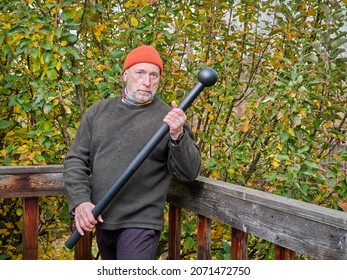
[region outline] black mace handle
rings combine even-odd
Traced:
[[[130,178],[149,155],[169,131],[169,126],[165,123],[159,128],[159,129],[133,160],[127,168],[122,174],[114,183],[105,194],[102,198],[95,206],[92,211],[94,217],[97,218],[104,210],[119,191]],[[218,77],[216,71],[209,67],[206,67],[199,72],[198,77],[198,82],[195,86],[179,105],[178,107],[184,111],[191,105],[194,100],[200,93],[205,87],[209,87],[213,85],[217,82]],[[65,243],[65,246],[71,250],[82,236],[76,229],[73,233]]]

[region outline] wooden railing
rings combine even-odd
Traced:
[[[181,232],[180,211],[184,208],[196,213],[198,221],[197,226],[197,259],[210,259],[211,245],[210,230],[213,219],[231,226],[231,259],[247,259],[248,245],[248,233],[275,244],[275,259],[293,259],[296,253],[316,259],[347,259],[347,213],[299,201],[244,187],[202,177],[199,177],[195,182],[185,183],[173,180],[168,193],[169,211],[169,259],[179,259],[181,248],[180,232]],[[17,197],[22,197],[24,201],[23,222],[23,259],[38,259],[38,196],[63,195],[63,185],[62,166],[0,167],[0,198]],[[78,242],[75,248],[75,259],[91,259],[91,237],[87,235]]]

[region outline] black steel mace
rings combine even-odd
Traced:
[[[129,165],[127,168],[108,190],[102,198],[95,206],[92,210],[92,215],[96,218],[101,214],[111,201],[130,178],[159,143],[169,131],[169,126],[165,123],[159,128],[159,129],[152,137],[149,141],[142,149]],[[213,85],[217,82],[218,76],[215,70],[209,67],[206,67],[201,70],[198,75],[198,81],[195,86],[183,100],[178,107],[184,111],[190,106],[195,99],[205,87],[209,87]],[[72,249],[82,236],[76,229],[73,233],[65,243],[66,248]]]

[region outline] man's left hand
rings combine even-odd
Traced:
[[[183,129],[185,122],[186,124],[187,117],[185,113],[182,109],[178,108],[178,106],[175,101],[172,101],[172,107],[173,109],[167,114],[163,120],[166,124],[167,123],[170,129],[169,133],[172,140],[177,140],[179,136],[183,133],[184,129]]]

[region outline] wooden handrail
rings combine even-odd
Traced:
[[[200,177],[192,183],[185,183],[174,180],[169,190],[168,201],[178,207],[187,209],[198,214],[224,223],[243,232],[257,236],[269,241],[277,246],[276,250],[283,251],[277,254],[281,259],[284,255],[292,259],[291,251],[317,259],[347,259],[347,213],[292,199],[228,183],[210,179],[204,177]]]
[[[184,183],[177,180],[172,180],[167,199],[170,205],[169,212],[169,259],[180,259],[180,213],[183,208],[197,213],[198,224],[197,259],[210,259],[210,233],[211,221],[216,220],[232,227],[232,245],[231,259],[247,259],[247,245],[248,234],[252,234],[275,244],[275,259],[293,259],[296,253],[302,254],[315,259],[347,259],[347,213],[279,196],[264,192],[203,177],[199,177],[196,181],[189,183]],[[38,218],[38,196],[63,195],[63,178],[61,165],[49,166],[0,167],[0,198],[19,197],[24,198],[23,259],[38,259],[37,251],[38,234],[37,230]],[[89,234],[81,239],[75,247],[75,259],[91,259],[91,239]]]

